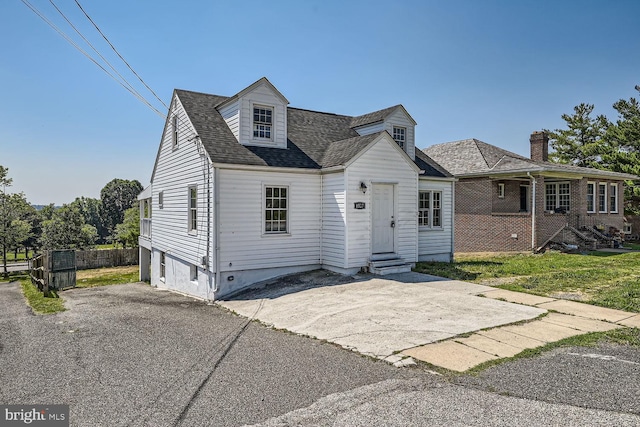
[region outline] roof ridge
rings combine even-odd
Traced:
[[[323,114],[337,117],[348,118],[353,118],[353,116],[346,115],[328,112],[308,109],[296,107],[291,107],[287,106],[288,111],[289,110],[295,110],[314,113],[321,114]]]

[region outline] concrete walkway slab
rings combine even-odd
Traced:
[[[472,295],[476,295],[496,289],[489,286],[482,285],[456,280],[447,279],[435,276],[414,272],[412,272],[393,274],[384,277],[390,280],[393,280],[404,283],[420,283],[424,286],[430,287],[436,289],[468,294]]]
[[[506,300],[505,301],[522,304],[533,306],[547,302],[556,301],[553,298],[545,297],[529,294],[501,289],[496,289],[494,288],[489,291],[483,293],[487,298]]]
[[[455,338],[454,341],[498,357],[501,358],[512,357],[524,350],[522,348],[516,347],[476,333],[466,338]]]
[[[457,291],[440,288],[446,281],[429,282],[429,276],[416,273],[404,275],[393,275],[392,279],[367,276],[351,283],[320,286],[314,287],[307,282],[302,285],[272,286],[247,292],[219,304],[243,316],[252,317],[275,327],[329,341],[364,354],[383,359],[396,352],[453,337],[461,334],[535,318],[546,311],[538,308],[513,304],[467,294],[475,285],[454,287]],[[405,283],[399,280],[406,277]],[[433,283],[440,284],[434,288]],[[421,278],[426,281],[417,282]]]
[[[452,341],[443,342],[410,349],[403,351],[403,354],[413,357],[415,359],[422,361],[454,371],[463,372],[481,363],[492,360],[497,359],[498,357],[465,345]]]
[[[509,331],[505,330],[502,328],[498,328],[478,332],[479,335],[482,335],[503,343],[522,349],[529,349],[539,347],[545,345],[544,341],[532,338]]]
[[[640,328],[640,315],[634,315],[626,319],[624,319],[616,323],[629,327]]]
[[[540,320],[554,324],[577,329],[586,333],[591,332],[602,332],[620,328],[621,326],[613,323],[576,316],[557,313],[547,313],[549,314]]]
[[[630,313],[619,310],[612,309],[570,301],[562,300],[557,300],[555,301],[539,304],[538,307],[556,311],[563,313],[599,320],[605,320],[611,322],[617,322],[626,319],[630,317]]]
[[[585,333],[579,330],[546,322],[542,320],[519,325],[506,326],[502,328],[503,330],[548,343]]]

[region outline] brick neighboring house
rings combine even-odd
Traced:
[[[538,248],[552,238],[573,242],[577,240],[594,242],[588,236],[595,227],[607,233],[611,226],[622,231],[624,224],[623,209],[624,181],[638,178],[638,176],[548,162],[548,136],[542,132],[535,132],[530,136],[531,158],[527,158],[475,139],[470,139],[434,145],[423,150],[426,154],[445,168],[458,179],[455,186],[455,252],[501,251],[526,251]]]

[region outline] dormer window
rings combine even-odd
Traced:
[[[263,139],[272,139],[273,110],[272,108],[268,107],[253,107],[253,137]]]
[[[397,142],[400,147],[404,149],[405,148],[406,136],[406,128],[404,127],[398,127],[394,126],[393,129],[393,139]]]
[[[178,117],[176,113],[175,112],[172,118],[172,148],[175,149],[178,147]]]

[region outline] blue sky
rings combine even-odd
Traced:
[[[184,0],[179,2],[159,0],[77,0],[136,71],[167,105],[174,87],[230,96],[265,75],[290,100],[290,106],[356,116],[401,103],[418,123],[415,140],[419,149],[437,143],[473,137],[526,156],[531,131],[565,126],[560,116],[582,102],[595,103],[597,112],[614,119],[613,101],[638,95],[633,86],[640,83],[640,2],[633,0],[597,1],[488,1],[375,1],[243,1]],[[79,196],[98,198],[101,188],[113,178],[136,179],[148,186],[164,120],[122,88],[54,31],[19,0],[0,1],[0,24],[2,101],[0,105],[0,164],[9,168],[14,184],[11,190],[24,192],[31,204],[67,203]],[[56,5],[116,68],[140,91],[144,89],[92,27],[73,0],[53,0]],[[47,0],[28,1],[85,49],[90,51]],[[142,93],[158,109],[164,108],[148,91]]]

